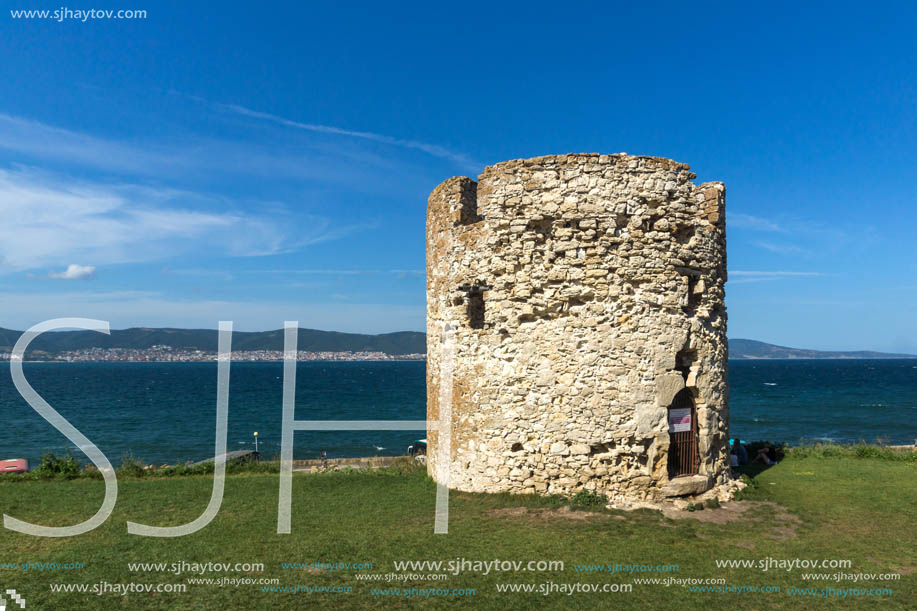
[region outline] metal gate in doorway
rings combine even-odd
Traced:
[[[676,395],[668,411],[668,416],[670,441],[668,463],[669,478],[673,478],[681,476],[697,474],[699,465],[699,458],[697,440],[697,426],[696,409],[693,396],[690,390],[685,388]]]

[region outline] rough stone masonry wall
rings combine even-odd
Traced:
[[[427,419],[438,420],[442,323],[451,322],[455,326],[450,487],[468,491],[572,494],[583,489],[607,494],[613,500],[658,500],[664,497],[699,493],[728,480],[727,348],[724,285],[726,281],[725,188],[721,182],[695,185],[688,165],[661,158],[625,155],[572,154],[508,161],[487,167],[476,182],[461,176],[440,184],[429,197],[427,224]],[[699,476],[669,479],[667,464],[669,445],[667,409],[677,391],[689,387],[698,408]],[[428,468],[437,478],[438,433],[429,431]]]

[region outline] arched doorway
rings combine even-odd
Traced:
[[[699,467],[699,456],[697,442],[697,426],[696,410],[693,395],[689,389],[685,388],[676,394],[671,405],[668,410],[668,417],[670,441],[668,460],[668,470],[670,478],[696,474]]]

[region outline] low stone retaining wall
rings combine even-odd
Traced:
[[[402,456],[378,456],[376,457],[336,458],[330,458],[324,461],[320,459],[298,460],[293,460],[293,467],[294,471],[317,471],[321,469],[325,461],[328,469],[335,470],[346,468],[353,468],[357,469],[368,468],[378,468],[388,466],[399,460],[406,458]]]

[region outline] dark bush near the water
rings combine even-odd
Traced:
[[[143,477],[145,473],[144,468],[144,464],[138,459],[134,457],[132,453],[130,453],[123,456],[121,464],[117,471],[118,476],[127,477]]]
[[[68,451],[66,457],[57,457],[51,452],[46,452],[42,457],[39,466],[30,473],[41,479],[70,479],[81,476],[81,463]]]

